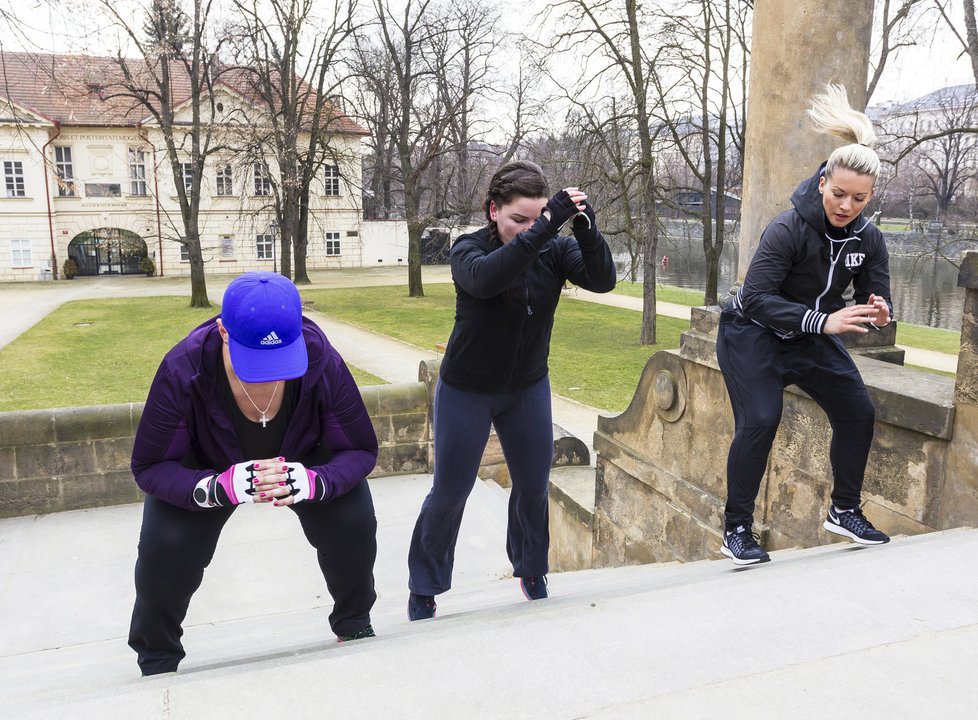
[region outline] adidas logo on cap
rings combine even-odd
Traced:
[[[282,344],[283,341],[278,337],[274,330],[266,336],[261,340],[260,345],[273,345]]]

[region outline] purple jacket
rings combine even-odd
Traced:
[[[192,510],[201,510],[191,497],[198,480],[216,474],[239,462],[250,460],[240,448],[218,379],[218,372],[224,372],[220,336],[214,317],[196,328],[165,355],[151,386],[135,438],[130,468],[141,490],[176,506]],[[327,489],[326,500],[342,495],[362,481],[376,464],[379,444],[360,394],[345,363],[319,328],[311,321],[303,317],[303,332],[309,356],[309,368],[300,381],[298,399],[283,441],[282,454],[288,460],[302,463],[322,477]],[[326,464],[306,464],[305,458],[331,456]],[[193,470],[180,461],[194,456]]]

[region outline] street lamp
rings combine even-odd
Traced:
[[[270,226],[272,238],[273,264],[273,272],[277,273],[277,242],[279,226],[277,219],[272,219]]]

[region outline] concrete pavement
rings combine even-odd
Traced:
[[[330,605],[313,557],[291,512],[269,507],[242,507],[231,520],[186,621],[187,658],[177,674],[141,679],[125,640],[132,600],[132,569],[141,508],[136,505],[0,520],[0,692],[4,717],[19,720],[92,717],[107,720],[229,718],[473,719],[490,718],[794,718],[973,718],[976,699],[974,676],[978,668],[978,575],[968,571],[978,550],[978,530],[963,530],[904,538],[874,549],[847,544],[774,552],[770,564],[743,569],[724,560],[551,574],[549,600],[524,602],[502,553],[506,497],[497,489],[477,484],[461,529],[454,588],[440,598],[437,620],[410,624],[406,619],[406,550],[413,521],[431,477],[413,476],[371,480],[380,528],[374,639],[337,644],[325,624]]]

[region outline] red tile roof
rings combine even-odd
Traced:
[[[131,97],[124,94],[122,69],[116,57],[0,52],[0,96],[25,109],[63,126],[129,127],[151,120],[148,110]],[[262,104],[248,84],[246,70],[226,70],[217,84],[245,98],[250,97],[256,105]],[[339,134],[369,135],[367,130],[328,104],[335,117],[330,127],[331,132]],[[175,62],[171,85],[175,106],[190,99],[190,82]],[[148,69],[142,59],[128,59],[127,63],[134,74],[148,74]],[[146,81],[146,87],[154,87],[152,81]]]

